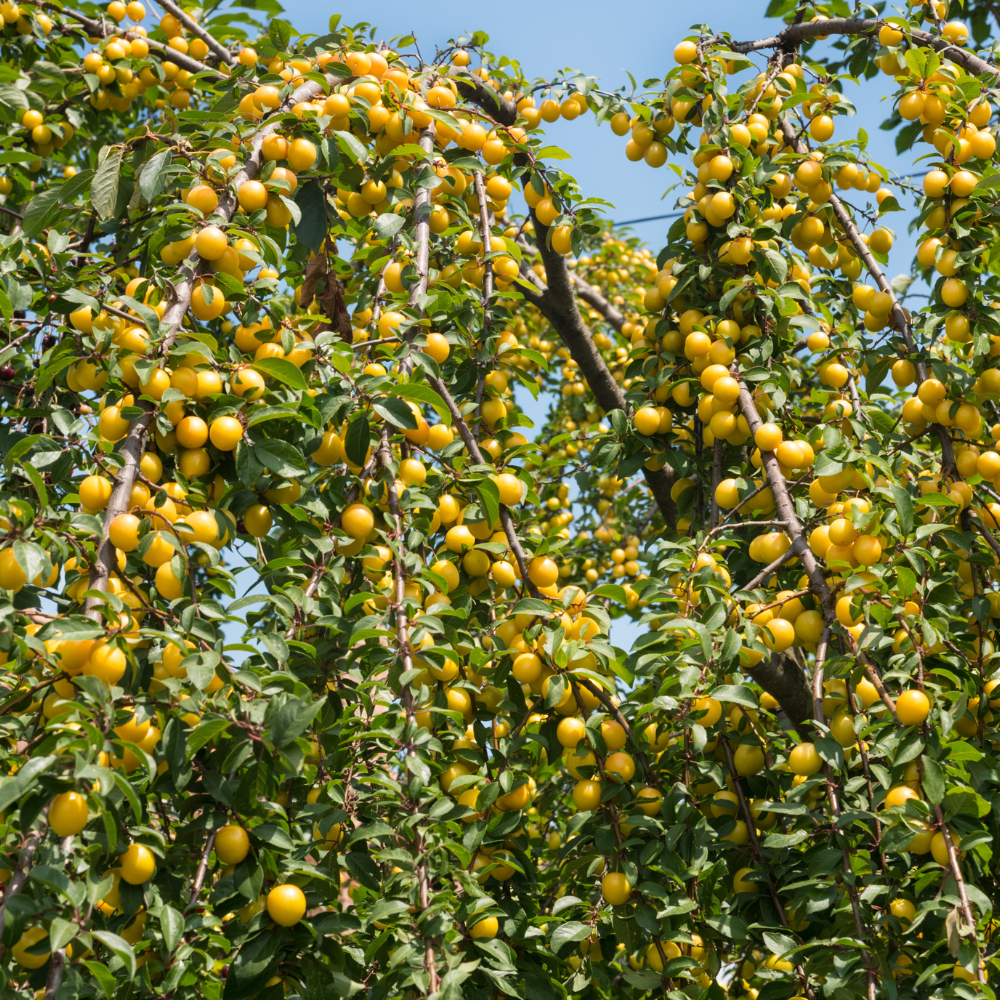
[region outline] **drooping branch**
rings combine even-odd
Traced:
[[[625,731],[627,737],[634,746],[647,783],[651,785],[655,784],[655,777],[650,769],[645,755],[630,725],[623,715],[618,707],[600,686],[584,678],[574,677],[575,682],[583,687],[598,700],[605,709]]]
[[[946,846],[949,862],[949,868],[957,886],[965,920],[971,931],[977,952],[977,956],[981,955],[976,928],[976,920],[969,899],[958,856],[950,829],[945,821],[940,805],[935,804],[935,810],[936,818]],[[985,982],[981,959],[977,962],[976,975],[979,982]]]
[[[891,297],[892,313],[896,327],[903,337],[909,355],[916,354],[910,321],[889,282],[850,215],[837,195],[831,193],[829,201],[834,214],[862,262],[880,290]],[[934,426],[942,449],[942,475],[949,479],[957,474],[952,444],[946,428],[936,422]],[[780,124],[786,143],[800,155],[807,156],[810,152],[804,141],[797,136],[791,124],[786,118],[781,118]],[[929,376],[924,361],[916,361],[914,366],[921,382]]]
[[[443,380],[428,374],[427,380],[431,386],[443,399],[448,409],[473,462],[478,465],[486,464],[476,439]],[[499,519],[511,550],[515,557],[524,584],[532,596],[538,598],[542,596],[529,576],[527,558],[519,539],[507,506],[499,504]]]
[[[729,775],[736,792],[741,815],[746,826],[755,861],[763,862],[765,858],[756,830],[756,823],[743,790],[741,778],[736,769],[732,750],[727,739],[723,738],[719,743],[723,750]],[[769,892],[780,922],[785,929],[790,928],[786,912],[769,868],[767,875]],[[808,981],[808,977],[800,963],[795,965],[795,969],[807,997],[811,1000],[815,1000],[815,995]]]
[[[217,834],[217,829],[212,829],[207,837],[201,856],[189,900],[189,905],[194,904],[199,897],[207,871],[208,864],[210,855],[214,846]]]
[[[404,533],[395,483],[391,473],[392,452],[390,447],[387,427],[384,423],[380,434],[379,461],[385,471],[389,473],[386,483],[388,505],[393,526],[392,539],[394,543],[392,553],[393,585],[393,600],[398,651],[403,663],[403,671],[408,673],[413,667],[410,642],[408,619],[405,606],[405,570],[398,551],[403,545]],[[412,703],[407,699],[407,710],[409,716],[412,711]]]
[[[109,537],[110,526],[115,517],[127,510],[153,415],[153,405],[139,401],[145,413],[132,422],[121,447],[124,462],[115,478],[110,499],[104,515],[102,534],[95,563],[91,566],[89,589],[106,595],[111,574],[116,564],[116,550]],[[243,183],[254,178],[262,167],[261,147],[265,138],[279,126],[278,118],[297,103],[311,99],[324,91],[318,81],[309,81],[298,88],[269,116],[271,120],[259,129],[252,140],[250,154],[244,166],[220,194],[216,213],[229,223],[238,208],[236,192]],[[191,295],[202,266],[198,264],[189,270],[184,277],[170,288],[168,305],[160,324],[165,334],[158,347],[158,354],[165,359],[182,325],[184,317],[191,303]],[[85,613],[94,620],[99,620],[102,598],[93,594],[86,600]],[[327,76],[328,85],[333,85],[337,80]]]
[[[444,402],[473,462],[478,465],[486,464],[476,438],[444,381],[428,372],[427,381]],[[410,295],[410,305],[418,305],[422,294],[426,291],[429,262],[430,229],[429,225],[430,205],[430,189],[427,188],[426,210],[423,219],[418,215],[414,234],[419,278]],[[499,508],[499,518],[510,548],[516,560],[524,585],[535,598],[541,596],[528,574],[527,558],[518,538],[508,508],[502,503]],[[421,134],[420,145],[428,152],[433,148],[434,134],[434,122]],[[400,363],[400,372],[407,373],[412,370],[412,361],[409,356]],[[403,339],[412,340],[417,328],[412,326]],[[422,270],[419,263],[422,259],[423,265]]]

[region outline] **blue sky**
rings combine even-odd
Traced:
[[[627,70],[638,81],[662,77],[673,64],[671,56],[674,45],[689,33],[695,18],[680,17],[680,10],[689,10],[713,30],[728,31],[735,40],[761,38],[778,32],[781,22],[762,16],[766,5],[758,0],[708,0],[688,5],[634,0],[626,10],[588,1],[571,7],[545,2],[516,10],[498,5],[475,5],[444,0],[415,9],[411,2],[384,0],[373,13],[342,8],[342,25],[369,18],[378,26],[377,39],[385,41],[408,33],[416,35],[425,58],[452,39],[481,30],[490,35],[489,51],[518,60],[528,78],[554,78],[567,68],[597,77],[602,90],[628,84]],[[599,197],[614,204],[608,218],[620,221],[671,212],[676,195],[662,196],[677,180],[669,168],[654,169],[624,159],[624,138],[614,136],[607,125],[598,128],[590,116],[571,122],[559,121],[547,126],[547,140],[569,152],[573,157],[559,165],[576,178],[585,197]],[[892,107],[885,97],[892,82],[882,76],[861,86],[846,82],[844,90],[859,111],[853,119],[837,119],[837,139],[854,138],[861,127],[868,133],[870,157],[900,175],[913,169],[912,158],[896,156],[892,135],[878,129]],[[331,8],[302,0],[293,0],[285,3],[288,19],[302,33],[326,34]],[[888,271],[890,277],[907,269],[916,247],[901,226]],[[636,225],[632,230],[656,251],[661,247],[670,224],[669,220]],[[640,630],[626,620],[619,620],[613,629],[612,641],[628,649]],[[540,424],[544,417],[545,397],[534,403],[526,393],[519,394],[519,403]],[[887,225],[904,218],[902,213],[888,217]],[[899,198],[905,209],[911,204],[908,198]],[[763,67],[766,53],[757,60]]]

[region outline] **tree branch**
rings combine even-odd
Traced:
[[[791,53],[803,40],[836,34],[861,36],[875,34],[885,22],[875,19],[841,18],[806,21],[791,25],[776,35],[755,41],[726,43],[726,48],[738,53],[745,54],[763,49],[776,48]],[[929,47],[967,69],[974,75],[988,75],[1000,78],[1000,70],[972,53],[928,32],[907,28],[905,33],[917,44]]]
[[[762,451],[761,456],[763,468],[773,495],[779,515],[786,523],[792,544],[799,537],[805,538],[804,531],[796,513],[775,453],[770,451]],[[813,591],[820,600],[824,611],[824,617],[829,623],[834,617],[833,599],[822,569],[808,544],[800,544],[803,566],[808,577]],[[752,438],[762,423],[750,393],[742,382],[738,402],[742,413],[747,422]]]
[[[972,933],[977,952],[977,956],[981,956],[976,929],[976,920],[969,901],[964,879],[962,875],[958,855],[949,828],[945,822],[940,805],[935,805],[936,817],[946,845],[951,873],[956,883],[966,921]],[[978,982],[985,982],[980,958],[977,962],[976,974]]]
[[[508,127],[514,124],[518,115],[516,104],[501,96],[491,89],[486,87],[478,77],[470,73],[461,77],[455,77],[454,81],[460,94],[464,99],[476,104],[498,123]]]
[[[474,174],[474,183],[480,210],[479,222],[484,258],[492,252],[492,241],[489,220],[489,212],[482,172],[477,170]],[[491,332],[491,319],[490,306],[493,290],[493,272],[492,261],[484,260],[484,275],[482,292],[483,300],[483,341],[484,345]],[[476,396],[476,418],[474,433],[478,441],[481,425],[481,411],[485,385],[483,372],[481,367],[477,375]]]
[[[28,875],[33,859],[42,837],[41,832],[35,831],[30,835],[25,843],[23,852],[16,866],[13,876],[3,892],[3,896],[0,902],[0,957],[3,952],[2,938],[5,927],[7,907],[11,899],[20,894]]]
[[[628,412],[628,406],[621,388],[613,377],[583,321],[577,304],[574,284],[564,258],[549,247],[547,239],[548,229],[540,224],[532,211],[538,250],[546,270],[547,286],[538,298],[530,298],[554,327],[584,376],[599,405],[608,413],[616,409]],[[653,470],[643,465],[643,474],[666,524],[673,528],[677,519],[676,506],[670,495],[674,477],[669,467]]]
[[[219,42],[215,38],[171,0],[156,0],[160,7],[171,14],[189,31],[204,42],[215,55],[224,63],[231,66],[237,62],[236,58]]]
[[[796,728],[800,729],[814,719],[812,695],[804,671],[792,657],[784,654],[775,653],[748,669],[752,679],[778,701],[782,710]]]
[[[103,522],[102,540],[98,548],[97,559],[90,571],[89,589],[106,594],[111,573],[116,563],[115,548],[109,538],[110,525],[116,516],[126,511],[136,479],[150,424],[154,415],[153,404],[140,401],[140,406],[147,412],[132,422],[122,445],[125,462],[117,474]],[[261,149],[264,139],[279,126],[278,118],[297,103],[312,98],[323,91],[322,84],[310,81],[297,88],[269,117],[271,121],[258,130],[251,143],[251,153],[244,167],[220,193],[217,212],[228,222],[232,219],[238,205],[236,193],[240,185],[256,176],[261,167]],[[159,345],[159,356],[166,357],[188,310],[200,263],[179,282],[171,286],[169,304],[160,322],[166,333]],[[100,619],[101,598],[97,596],[87,597],[84,613],[96,621]],[[336,82],[333,77],[327,77],[328,85]]]
[[[155,51],[179,67],[192,73],[205,74],[211,80],[216,81],[224,79],[218,70],[172,48],[157,40],[142,36],[151,50]],[[41,6],[76,21],[82,25],[89,37],[100,38],[112,34],[126,34],[127,30],[120,30],[117,26],[113,29],[78,12],[50,3],[43,3]]]
[[[889,295],[892,301],[892,313],[896,328],[901,332],[909,355],[916,354],[910,322],[884,273],[865,242],[850,215],[837,195],[831,192],[829,201],[834,214],[858,255],[881,291]],[[934,427],[940,442],[942,451],[942,475],[947,479],[957,475],[953,450],[948,432],[941,424],[935,423]],[[796,134],[790,122],[785,118],[780,118],[780,125],[787,144],[799,154],[805,156],[809,154],[809,148]],[[924,381],[928,376],[926,365],[921,361],[915,361],[915,367],[919,380]]]

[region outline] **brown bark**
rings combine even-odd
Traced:
[[[326,253],[321,253],[307,264],[301,294],[301,306],[304,311],[315,299],[330,322],[322,322],[316,331],[331,330],[340,333],[343,340],[350,344],[352,337],[352,326],[351,319],[344,300],[344,288],[336,274],[330,268]],[[317,295],[316,289],[321,278],[323,282],[323,290]]]
[[[777,700],[785,714],[796,728],[800,729],[814,719],[812,695],[806,676],[799,664],[789,655],[775,653],[748,669],[752,679]]]
[[[754,41],[729,43],[726,47],[732,51],[744,54],[770,48],[791,52],[804,40],[824,35],[874,35],[884,22],[874,19],[840,18],[825,19],[821,21],[805,21],[791,25],[776,35]],[[917,45],[930,47],[975,75],[987,75],[1000,78],[999,70],[971,52],[927,32],[908,28],[907,33]]]
[[[572,279],[564,258],[549,247],[547,241],[548,230],[533,215],[539,253],[546,270],[546,287],[537,293],[521,286],[526,298],[535,304],[556,330],[590,387],[598,404],[607,414],[616,409],[629,411],[622,389],[613,377],[582,319],[576,299],[577,288],[587,283]],[[643,466],[643,474],[666,524],[672,528],[677,520],[676,506],[670,495],[675,476],[668,466],[654,471]]]

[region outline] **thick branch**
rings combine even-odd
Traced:
[[[132,491],[135,484],[149,428],[154,416],[152,404],[139,401],[146,412],[132,423],[121,449],[124,461],[116,477],[111,496],[105,512],[103,537],[97,551],[97,558],[90,568],[89,589],[107,593],[111,573],[117,564],[115,547],[109,537],[110,526],[115,517],[128,510]],[[91,596],[86,599],[86,614],[96,621],[100,620],[101,598]]]
[[[505,126],[511,126],[515,123],[518,114],[516,104],[486,87],[477,76],[470,74],[466,77],[456,78],[455,83],[460,94],[464,99],[476,104],[498,123]]]
[[[628,406],[621,388],[615,380],[596,346],[581,316],[576,299],[576,288],[564,258],[549,247],[547,239],[548,231],[532,213],[538,249],[546,270],[547,286],[539,297],[525,296],[532,300],[557,331],[586,380],[599,405],[608,413],[616,409],[628,412]],[[677,521],[676,505],[670,495],[674,475],[666,468],[655,470],[643,466],[643,473],[666,524],[672,527]]]
[[[620,333],[626,320],[624,315],[614,306],[596,289],[575,273],[570,274],[578,296],[596,311],[613,327]]]
[[[764,49],[775,48],[790,52],[804,40],[833,34],[848,35],[872,35],[877,32],[884,22],[874,19],[840,18],[831,18],[817,21],[805,21],[791,25],[777,35],[754,41],[728,43],[727,49],[744,54]],[[975,75],[1000,76],[1000,70],[972,53],[928,32],[908,28],[905,33],[917,44],[930,47]]]
[[[485,259],[492,251],[492,240],[485,186],[482,172],[477,170],[474,174],[474,183],[480,211],[479,224],[484,257]],[[485,343],[491,332],[491,316],[490,307],[494,281],[492,261],[484,259],[484,275],[482,288],[483,306],[483,342]],[[477,375],[476,397],[476,420],[474,430],[477,440],[481,427],[481,411],[485,385],[484,374],[481,366]]]
[[[421,297],[426,293],[428,282],[430,230],[429,224],[432,208],[432,188],[426,186],[418,187],[414,202],[414,242],[416,249],[415,265],[418,273],[418,281],[410,288],[409,306],[417,306]],[[418,144],[428,157],[432,156],[435,136],[435,124],[433,120],[421,133]]]
[[[812,696],[805,674],[797,662],[791,656],[775,653],[748,669],[751,677],[769,694],[777,700],[785,714],[796,728],[800,729],[814,719]]]

